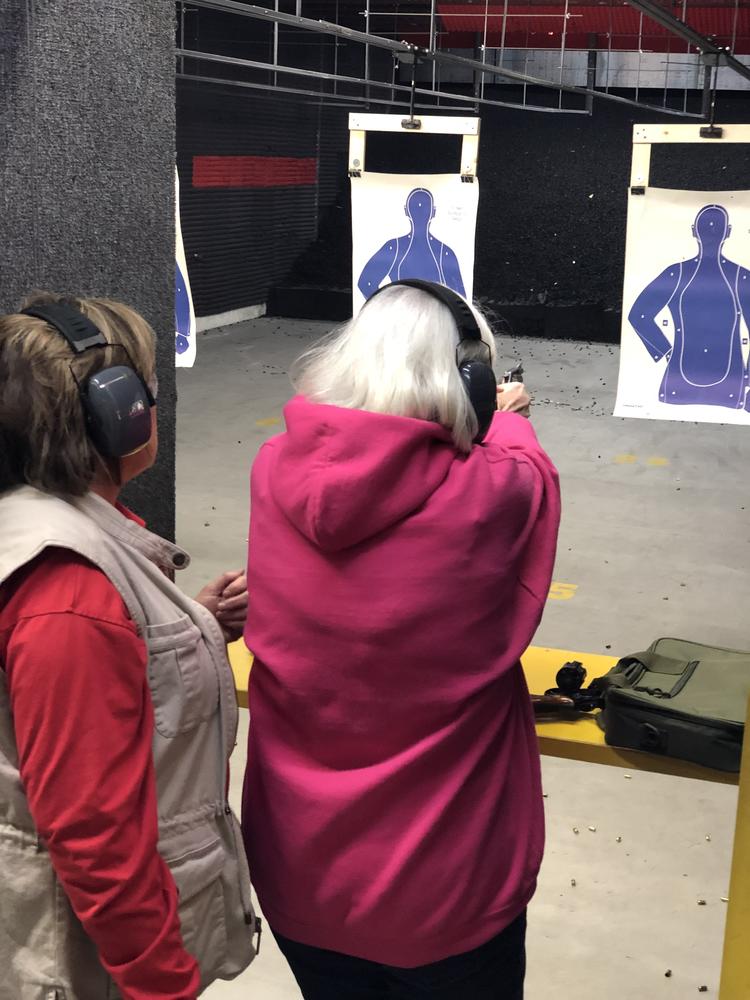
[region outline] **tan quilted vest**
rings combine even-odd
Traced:
[[[148,678],[155,714],[153,750],[158,795],[159,847],[179,889],[181,929],[186,948],[200,963],[202,988],[218,978],[233,978],[253,960],[256,923],[250,897],[250,883],[239,827],[225,796],[227,764],[235,743],[237,708],[233,679],[222,634],[213,616],[172,584],[164,572],[185,567],[190,560],[183,551],[125,518],[113,507],[94,494],[66,501],[24,486],[0,496],[0,584],[50,545],[79,553],[102,570],[117,589],[148,648]],[[13,725],[4,673],[0,668],[0,1000],[110,1000],[120,995],[99,962],[94,946],[75,917],[34,828],[19,775]],[[55,669],[55,649],[48,650],[50,670]]]

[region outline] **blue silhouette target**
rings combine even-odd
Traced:
[[[190,301],[185,278],[182,273],[179,262],[176,262],[175,287],[175,329],[176,333],[175,346],[177,354],[183,354],[190,348],[191,324],[191,312]]]
[[[746,329],[750,318],[750,270],[726,257],[723,247],[731,232],[727,210],[719,204],[709,204],[698,210],[692,229],[697,245],[697,256],[670,265],[639,293],[627,318],[655,363],[667,358],[667,365],[659,391],[659,402],[676,405],[696,404],[750,410],[749,374],[743,346],[747,345]],[[665,309],[671,318],[673,342],[668,339],[663,328],[670,326],[670,319],[662,318]]]
[[[177,367],[190,367],[194,364],[196,355],[196,323],[181,229],[180,214],[179,176],[175,168],[175,245],[176,249],[174,314],[175,320],[175,363]]]
[[[436,213],[436,206],[432,192],[421,186],[410,191],[403,209],[410,223],[409,232],[388,240],[366,263],[358,280],[358,288],[366,300],[387,280],[391,282],[406,278],[417,278],[438,282],[465,296],[465,287],[457,256],[453,249],[431,234],[431,225]]]

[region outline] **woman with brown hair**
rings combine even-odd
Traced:
[[[232,978],[251,962],[256,924],[238,826],[226,799],[227,763],[234,744],[237,710],[225,643],[241,634],[248,598],[243,574],[226,573],[190,601],[171,581],[170,575],[190,562],[185,551],[146,530],[144,523],[117,501],[121,487],[154,464],[157,449],[154,335],[146,321],[126,305],[104,299],[67,299],[45,294],[30,299],[19,313],[0,317],[0,941],[1,995],[16,1000],[106,1000],[117,995],[132,1000],[190,1000],[215,978]]]

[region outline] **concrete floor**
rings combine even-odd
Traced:
[[[551,599],[535,642],[541,645],[615,655],[633,651],[666,634],[743,648],[747,645],[746,585],[750,535],[746,493],[748,444],[744,428],[612,419],[618,350],[607,346],[504,338],[499,340],[500,365],[523,358],[527,383],[535,395],[533,419],[540,437],[561,471],[564,512],[555,581],[568,584],[569,599]],[[705,984],[717,996],[736,794],[732,787],[635,772],[628,781],[620,770],[544,758],[549,842],[538,893],[530,910],[528,1000],[685,1000]],[[180,583],[191,592],[221,570],[243,566],[247,533],[249,467],[261,442],[282,429],[281,410],[291,393],[287,370],[294,357],[328,328],[325,324],[262,319],[202,336],[195,369],[178,371],[179,390],[177,475],[178,539],[194,556]],[[300,995],[269,934],[252,969],[233,984],[217,984],[204,994],[214,1000],[286,1000]],[[238,806],[248,715],[243,712],[231,791]]]

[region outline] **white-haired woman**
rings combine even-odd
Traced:
[[[544,840],[540,770],[531,703],[519,661],[540,620],[551,577],[559,518],[557,474],[524,416],[530,401],[522,385],[489,389],[499,408],[480,444],[482,414],[467,392],[465,357],[494,360],[495,342],[484,318],[452,292],[397,284],[382,289],[344,329],[301,358],[295,380],[299,394],[285,409],[287,431],[262,447],[252,473],[249,566],[251,598],[245,639],[256,656],[251,683],[251,730],[243,812],[245,839],[262,907],[307,1000],[402,998],[519,1000],[524,992],[526,907],[534,891]]]

